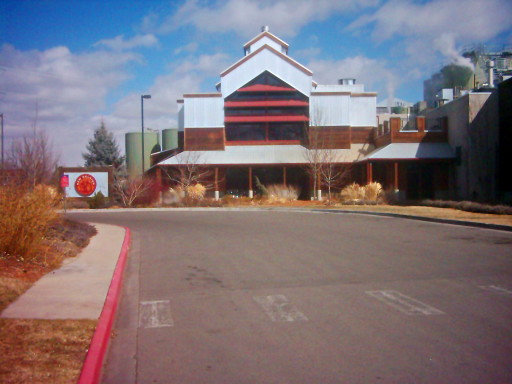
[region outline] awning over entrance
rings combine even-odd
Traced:
[[[305,154],[307,150],[303,146],[297,145],[251,145],[249,146],[226,146],[224,151],[185,151],[177,155],[161,161],[156,165],[180,165],[190,163],[191,159],[198,163],[208,165],[242,165],[271,164],[308,164]],[[341,156],[337,157],[342,161],[353,161],[354,154],[357,155],[357,151],[346,149],[333,150]]]
[[[451,159],[455,158],[455,153],[451,146],[447,143],[393,143],[378,149],[363,158],[362,161],[373,160],[410,160],[433,159]]]

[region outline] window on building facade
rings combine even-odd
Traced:
[[[226,135],[226,140],[229,141],[266,141],[266,130],[264,124],[227,124],[225,129]]]
[[[304,134],[304,127],[303,123],[284,123],[279,124],[270,124],[268,134],[269,141],[298,141],[302,139]]]

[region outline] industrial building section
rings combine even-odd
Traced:
[[[329,151],[334,166],[350,168],[349,177],[344,180],[345,184],[356,182],[362,184],[379,181],[386,190],[393,191],[398,199],[456,198],[494,199],[497,195],[496,173],[500,167],[496,160],[495,150],[500,140],[496,91],[469,92],[458,100],[422,114],[409,115],[411,107],[407,104],[407,116],[392,115],[383,119],[377,117],[377,93],[367,91],[355,79],[343,78],[336,84],[325,85],[317,83],[311,70],[289,56],[289,45],[264,27],[260,33],[243,46],[244,56],[220,73],[220,80],[210,93],[186,93],[178,101],[178,130],[166,130],[163,149],[157,132],[145,143],[145,153],[148,158],[144,171],[154,176],[164,188],[174,186],[179,175],[192,168],[201,169],[201,182],[208,187],[211,196],[217,198],[229,193],[253,197],[259,183],[293,185],[299,188],[303,199],[319,196],[326,187],[309,172],[313,152]],[[130,153],[140,154],[141,134],[133,134],[127,140],[127,157],[130,174],[137,174],[141,162],[130,158]]]

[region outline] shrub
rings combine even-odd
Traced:
[[[148,205],[155,201],[159,192],[156,185],[151,178],[145,177],[139,177],[132,179],[118,179],[115,183],[115,189],[122,202],[125,207],[131,207],[134,205]]]
[[[277,184],[273,184],[266,187],[265,188],[267,192],[267,198],[271,201],[278,201],[283,202],[288,201],[297,200],[300,193],[300,189],[296,186],[292,185]]]
[[[182,187],[178,186],[174,188],[169,188],[163,195],[163,204],[166,205],[174,205],[178,206],[182,204],[185,197],[185,193]]]
[[[50,226],[59,216],[57,209],[60,205],[60,197],[53,188],[41,185],[36,186],[32,191],[22,185],[11,184],[0,187],[0,229],[0,253],[7,257],[15,257],[23,261],[35,257],[41,250],[45,236]]]
[[[260,193],[264,196],[268,196],[269,193],[268,192],[267,188],[262,184],[257,176],[255,177],[255,181],[256,187],[262,192]]]
[[[106,202],[107,202],[106,198],[101,191],[99,191],[92,197],[87,200],[88,207],[91,209],[98,209],[103,208],[106,206]]]
[[[349,185],[342,189],[340,194],[340,198],[343,204],[360,205],[374,205],[380,200],[378,199],[382,197],[383,191],[381,184],[376,182],[372,182],[364,186],[361,186],[355,183]]]
[[[372,182],[363,187],[364,189],[364,200],[369,201],[377,201],[382,191],[382,186],[380,183],[376,182]]]
[[[365,191],[364,188],[359,185],[355,183],[349,185],[342,189],[340,196],[343,201],[347,201],[364,200],[365,195]]]
[[[186,196],[191,199],[200,201],[204,199],[206,192],[206,187],[201,184],[198,183],[194,185],[190,185],[186,187]]]
[[[89,208],[87,201],[82,198],[66,198],[65,200],[64,207],[68,209],[84,209]]]

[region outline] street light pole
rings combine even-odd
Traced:
[[[142,141],[141,139],[142,145],[142,175],[144,175],[145,165],[144,156],[145,158],[144,149],[144,99],[150,99],[152,95],[145,94],[147,95],[141,95],[141,115],[142,135]]]

